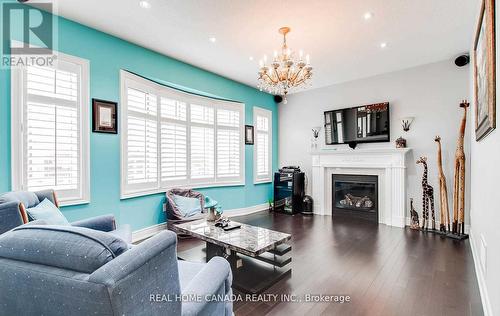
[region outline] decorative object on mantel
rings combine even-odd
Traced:
[[[312,68],[309,55],[305,55],[305,61],[303,50],[299,51],[298,59],[295,54],[287,45],[286,36],[291,30],[289,27],[281,27],[278,32],[283,36],[283,42],[281,52],[274,51],[274,59],[268,67],[267,62],[267,55],[260,61],[260,68],[258,74],[258,87],[261,91],[265,89],[268,93],[283,95],[283,103],[287,104],[287,94],[291,91],[306,87],[312,75]]]
[[[317,150],[318,148],[318,144],[317,140],[319,136],[319,134],[321,130],[321,126],[317,127],[313,127],[312,130],[313,134],[313,138],[311,140],[311,150]]]
[[[496,70],[495,62],[496,58],[495,45],[495,0],[483,0],[476,32],[474,47],[474,66],[475,116],[475,123],[476,141],[481,140],[493,130],[496,128]]]
[[[413,198],[410,198],[410,211],[411,219],[410,228],[415,230],[419,230],[420,228],[419,218],[418,213],[414,208],[413,203]]]
[[[245,144],[248,145],[254,145],[254,127],[250,125],[245,125]]]
[[[464,222],[465,200],[465,162],[464,141],[464,137],[466,125],[467,111],[469,104],[466,100],[462,100],[460,105],[464,110],[459,130],[459,134],[455,156],[454,175],[453,207],[453,218],[452,231],[450,235],[451,238],[462,239],[468,238],[468,234],[465,234]]]
[[[102,100],[93,98],[92,101],[93,115],[92,122],[93,128],[93,132],[106,133],[117,134],[117,103],[115,102]]]
[[[428,184],[428,174],[427,157],[421,157],[415,162],[418,164],[422,164],[424,168],[422,179],[423,200],[422,221],[422,230],[428,230],[429,214],[429,206],[430,206],[432,214],[431,213],[432,219],[432,230],[435,230],[435,215],[434,202],[433,187]]]
[[[414,117],[404,117],[400,119],[402,120],[401,121],[402,127],[405,132],[408,132],[413,121],[414,121]]]
[[[443,170],[442,163],[442,151],[441,140],[440,136],[436,136],[435,141],[438,145],[437,159],[438,171],[439,184],[440,192],[440,232],[446,232],[450,230],[450,224],[448,198],[446,178]]]
[[[407,139],[405,139],[400,136],[395,142],[396,146],[396,148],[406,148],[407,141],[405,140]]]

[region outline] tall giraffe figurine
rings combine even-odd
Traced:
[[[465,196],[465,164],[464,141],[464,135],[466,126],[467,110],[469,103],[467,100],[462,100],[459,106],[464,109],[459,131],[459,135],[455,154],[454,177],[453,206],[453,217],[452,232],[456,234],[464,234],[464,218]]]
[[[448,199],[446,179],[443,169],[442,164],[442,154],[441,139],[439,135],[434,138],[438,145],[437,161],[438,167],[438,173],[440,193],[440,231],[445,232],[450,230],[450,224]]]
[[[420,157],[420,159],[415,163],[419,164],[423,164],[424,170],[422,179],[423,201],[423,218],[422,229],[428,229],[429,215],[429,205],[431,209],[432,223],[432,229],[435,230],[435,215],[434,202],[433,187],[428,184],[428,174],[427,157]]]

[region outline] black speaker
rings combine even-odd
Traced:
[[[351,149],[355,149],[356,148],[358,143],[355,141],[351,141],[347,143],[348,145]]]
[[[470,63],[470,58],[468,54],[464,54],[459,56],[455,59],[455,63],[458,67],[462,67]]]
[[[281,103],[283,101],[283,97],[279,95],[275,95],[274,97],[274,101],[277,103]]]

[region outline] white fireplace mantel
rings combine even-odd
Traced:
[[[349,174],[372,175],[378,176],[379,223],[400,227],[405,227],[406,193],[406,154],[412,149],[382,148],[371,148],[373,149],[337,150],[321,150],[312,152],[312,193],[314,201],[314,213],[320,215],[332,215],[332,174]]]

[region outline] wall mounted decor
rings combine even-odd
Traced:
[[[403,130],[403,131],[408,132],[413,121],[414,121],[414,117],[404,117],[402,118],[401,119],[401,123]]]
[[[253,145],[254,143],[254,126],[249,125],[245,125],[245,144],[249,145]]]
[[[459,135],[456,148],[454,170],[454,179],[453,202],[453,215],[452,232],[459,240],[467,237],[460,237],[460,235],[465,235],[464,227],[465,189],[465,162],[464,141],[464,137],[466,125],[467,111],[469,104],[465,99],[459,105],[464,109],[459,131]]]
[[[428,184],[428,174],[427,157],[421,157],[415,162],[418,164],[422,164],[424,168],[422,179],[423,200],[422,223],[422,229],[427,231],[429,222],[429,206],[431,210],[432,222],[432,230],[435,231],[435,215],[434,202],[433,187]]]
[[[495,61],[496,57],[495,46],[495,0],[483,0],[476,32],[474,47],[474,81],[475,103],[475,123],[476,141],[479,141],[496,128],[496,82]]]
[[[311,150],[317,150],[318,148],[318,142],[317,142],[319,135],[320,132],[322,127],[320,126],[316,127],[314,127],[312,128],[312,132],[313,136],[311,140]]]
[[[117,103],[115,102],[96,99],[92,99],[93,116],[92,121],[93,128],[93,132],[110,133],[117,134]]]
[[[440,231],[445,232],[450,230],[449,221],[450,223],[449,216],[449,212],[448,197],[446,179],[443,169],[442,164],[442,151],[441,140],[440,136],[436,136],[435,141],[438,145],[437,161],[438,167],[438,174],[440,193]]]

